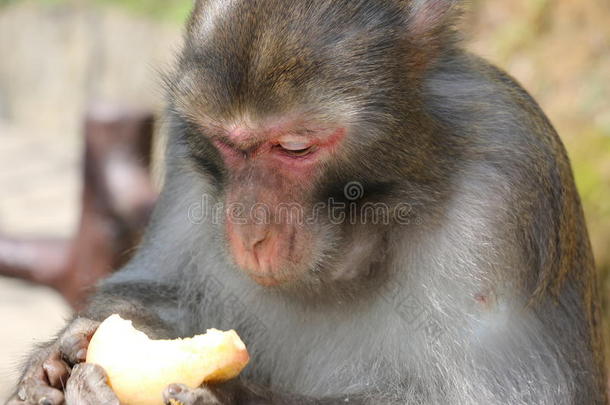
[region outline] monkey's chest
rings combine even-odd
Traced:
[[[253,341],[249,346],[252,356],[252,362],[247,375],[262,384],[269,384],[272,388],[280,391],[315,397],[331,397],[368,392],[386,386],[395,385],[406,362],[400,359],[400,347],[390,347],[387,339],[392,331],[380,329],[373,321],[367,322],[350,319],[340,321],[329,319],[323,320],[310,318],[308,322],[294,322],[280,318],[277,322],[270,321],[267,338]],[[393,338],[393,342],[401,342]]]
[[[267,294],[252,292],[251,286],[230,289],[226,286],[237,285],[226,282],[218,283],[225,288],[199,307],[201,319],[199,329],[204,330],[211,327],[222,329],[236,329],[245,342],[251,355],[251,361],[245,372],[246,377],[262,385],[270,387],[278,391],[316,397],[330,397],[367,392],[387,386],[396,386],[409,363],[410,344],[412,332],[405,329],[408,324],[400,320],[394,310],[389,312],[383,302],[368,302],[367,305],[331,308],[316,311]]]

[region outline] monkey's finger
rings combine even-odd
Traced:
[[[163,393],[163,400],[166,405],[187,405],[179,399],[184,396],[190,389],[184,385],[180,384],[172,384],[167,387]]]
[[[29,405],[60,405],[64,404],[64,396],[62,392],[39,381],[28,379],[23,384],[18,394],[18,399]]]
[[[28,404],[32,404],[57,405],[62,404],[64,399],[61,391],[49,386],[49,381],[46,373],[42,365],[41,365],[31,367],[31,368],[21,382],[17,393],[16,398]]]
[[[59,342],[59,350],[63,358],[71,366],[84,362],[86,359],[87,351],[91,338],[99,326],[99,322],[83,318],[79,318],[73,322],[71,326],[64,333]]]
[[[64,359],[71,365],[82,363],[86,361],[87,351],[92,334],[88,333],[80,333],[67,336],[60,341],[60,351]]]
[[[118,399],[108,384],[106,374],[102,367],[91,364],[78,364],[73,370],[67,384],[65,397],[68,404],[87,405],[120,405]]]
[[[25,401],[20,400],[17,396],[10,398],[6,404],[7,405],[27,405]]]
[[[45,373],[50,386],[57,389],[63,390],[65,387],[71,371],[67,363],[59,358],[59,356],[54,356],[43,363],[42,367]]]
[[[182,384],[172,384],[167,387],[163,394],[164,403],[167,405],[221,405],[222,403],[214,393],[209,390],[204,388],[192,389]]]

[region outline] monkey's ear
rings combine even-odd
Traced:
[[[417,59],[413,61],[416,65],[426,66],[442,51],[443,47],[450,45],[456,40],[455,24],[461,14],[463,0],[402,0],[405,7],[407,16],[407,31],[408,39],[411,44],[416,55]]]
[[[193,31],[196,26],[198,19],[201,18],[202,12],[204,5],[208,0],[192,0],[192,4],[193,4],[191,12],[189,18],[187,22],[187,32],[190,33]]]
[[[461,8],[462,0],[409,0],[407,6],[409,29],[414,36],[423,37],[427,36],[435,32],[441,31],[452,27],[455,20],[461,13]]]

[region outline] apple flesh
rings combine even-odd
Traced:
[[[171,383],[183,384],[195,389],[205,383],[216,383],[226,381],[237,377],[249,362],[249,355],[245,346],[235,331],[224,332],[212,329],[205,334],[186,339],[168,340],[151,340],[146,334],[135,329],[130,321],[122,319],[119,315],[112,315],[101,324],[91,340],[87,355],[87,362],[101,366],[107,372],[109,385],[113,389],[122,405],[163,405],[162,393]]]

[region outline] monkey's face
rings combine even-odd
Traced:
[[[373,2],[339,2],[335,0],[296,1],[274,0],[209,0],[198,2],[190,23],[186,43],[176,75],[169,81],[173,108],[190,127],[187,141],[196,160],[217,178],[227,212],[224,227],[228,249],[236,264],[263,285],[275,285],[320,278],[340,279],[343,275],[327,273],[350,267],[338,265],[348,255],[368,255],[372,248],[354,229],[329,215],[336,208],[331,198],[343,198],[345,186],[348,182],[390,184],[401,176],[395,165],[382,163],[404,161],[409,155],[395,144],[411,142],[403,134],[417,120],[400,121],[405,112],[418,110],[400,103],[407,89],[403,61],[397,54],[404,54],[400,13],[390,2],[373,7]]]
[[[314,192],[327,164],[340,152],[346,133],[346,129],[338,126],[326,127],[300,122],[280,122],[272,120],[270,124],[260,126],[236,124],[221,134],[211,135],[211,142],[218,152],[225,168],[224,195],[225,216],[224,229],[230,252],[236,264],[260,284],[267,285],[284,284],[311,276],[325,249],[320,242],[327,240],[330,235],[322,236],[323,212],[317,212],[313,199]]]

